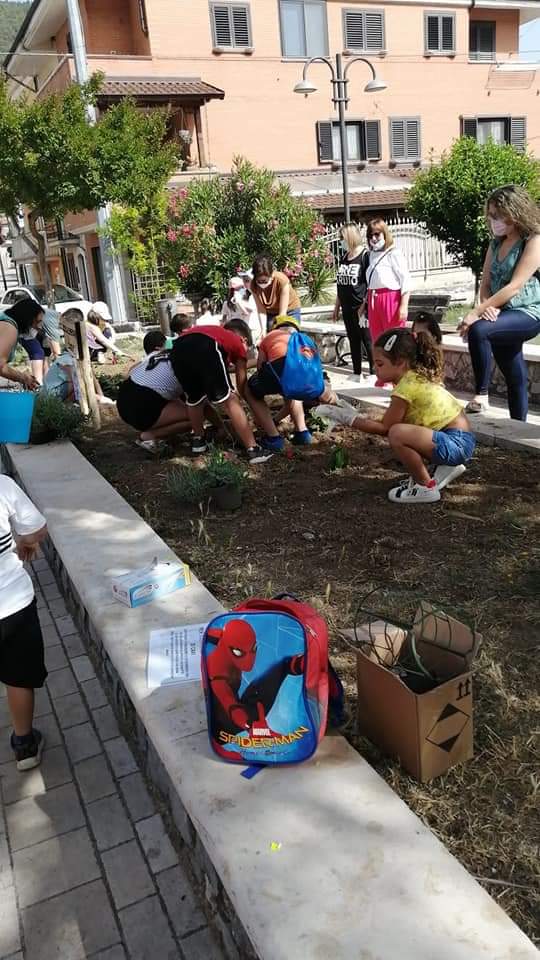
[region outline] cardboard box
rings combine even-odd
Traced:
[[[189,585],[191,581],[189,566],[178,561],[168,561],[158,562],[156,558],[150,565],[113,578],[112,583],[112,592],[115,599],[133,608],[146,604],[158,598],[166,596],[177,590]]]
[[[382,664],[378,656],[373,658],[373,644],[368,644],[357,653],[358,719],[360,731],[385,753],[396,758],[407,771],[419,781],[424,782],[440,775],[456,764],[473,757],[473,691],[470,667],[480,639],[469,628],[426,605],[421,605],[415,617],[412,630],[404,639],[402,630],[390,624],[384,626],[385,644],[394,631],[395,645]],[[423,693],[416,693],[404,682],[405,670],[411,663],[411,635],[414,639],[416,655],[437,679],[438,685]],[[470,668],[463,671],[464,661]],[[458,652],[454,653],[454,638]],[[456,675],[458,665],[462,672]]]

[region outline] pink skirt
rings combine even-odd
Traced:
[[[405,321],[399,319],[399,311],[401,299],[401,290],[380,289],[368,291],[368,319],[371,336],[374,346],[378,337],[382,335],[385,331],[393,327],[405,327]]]

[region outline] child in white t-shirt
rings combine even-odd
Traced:
[[[44,742],[42,733],[33,727],[34,689],[43,687],[47,674],[44,662],[43,641],[32,581],[22,564],[34,558],[38,545],[47,535],[46,521],[27,496],[9,477],[0,474],[0,681],[5,683],[8,703],[13,725],[11,744],[19,771],[29,770],[39,764]]]

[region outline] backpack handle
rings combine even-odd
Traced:
[[[288,599],[296,602],[300,602],[298,598],[291,593],[284,592],[276,595],[271,599],[276,600],[281,600]]]

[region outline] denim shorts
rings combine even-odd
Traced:
[[[473,433],[457,429],[446,429],[439,431],[433,431],[432,439],[435,446],[431,458],[431,462],[437,465],[445,465],[454,466],[463,464],[471,459],[476,445],[476,440]]]

